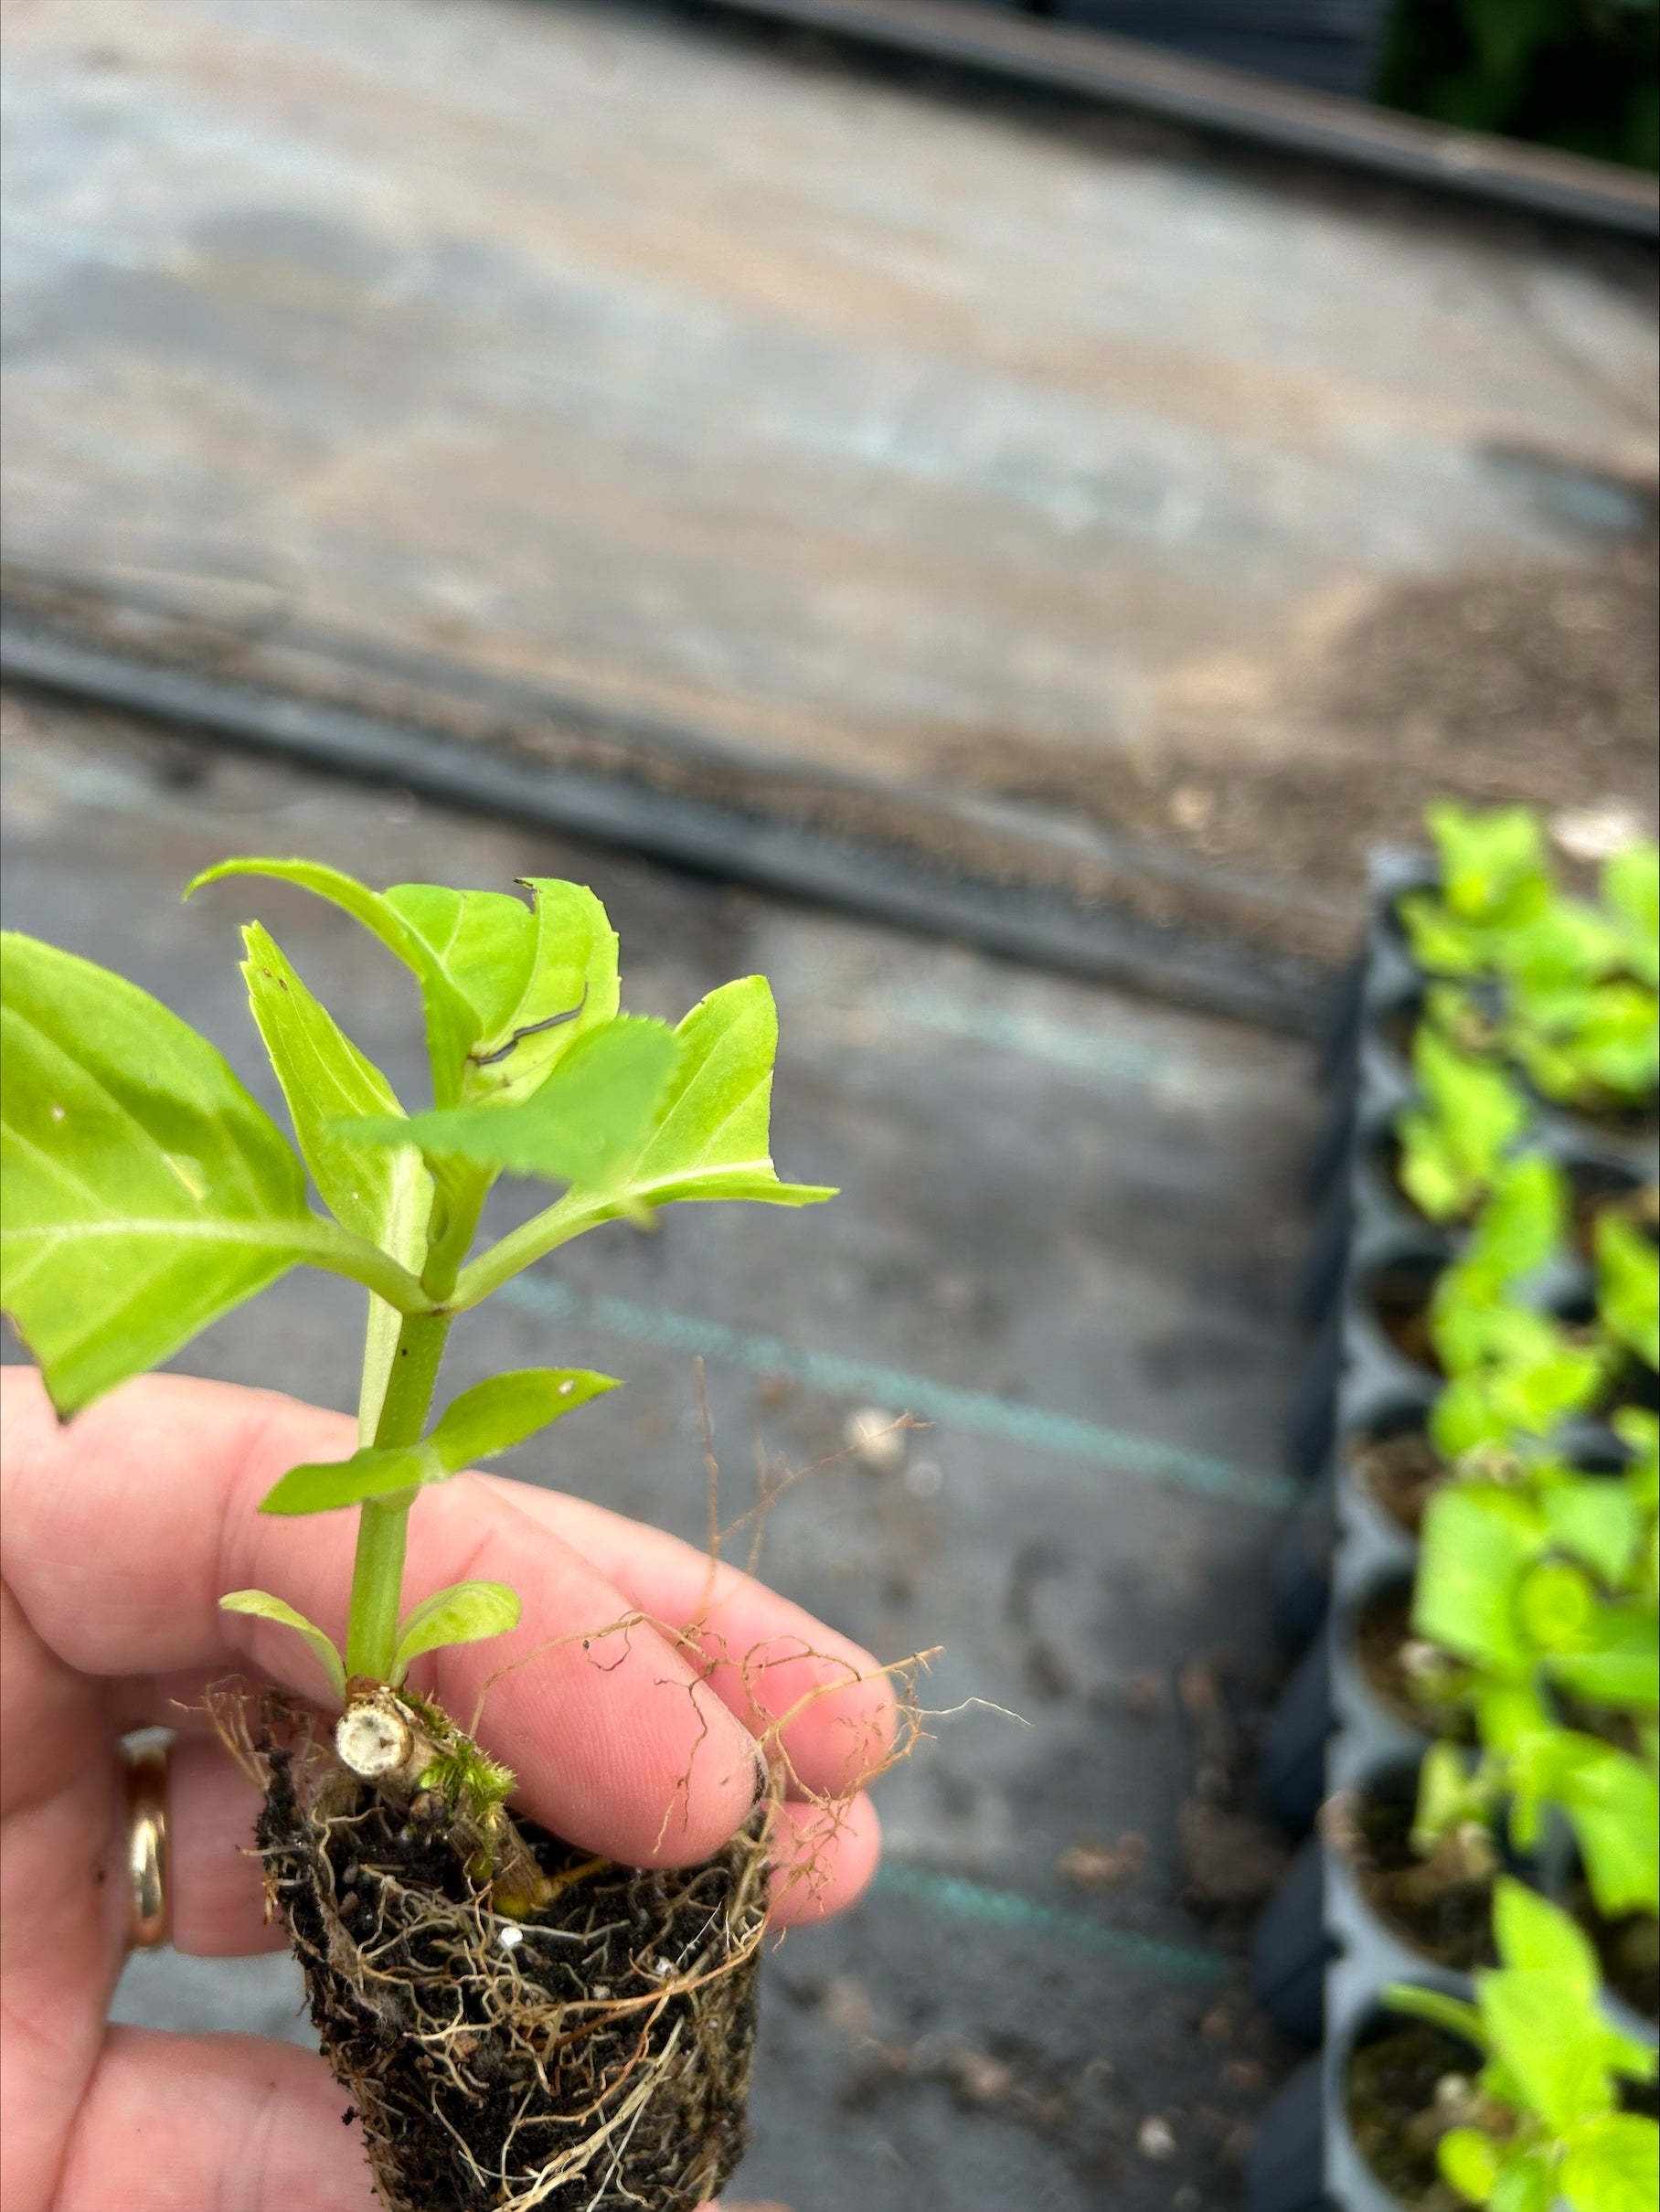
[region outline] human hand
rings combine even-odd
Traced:
[[[271,1588],[331,1631],[344,1625],[355,1534],[348,1513],[296,1521],[258,1515],[259,1499],[291,1464],[348,1455],[356,1440],[351,1421],[272,1393],[163,1375],[134,1381],[60,1428],[32,1368],[0,1370],[0,1973],[6,2032],[5,2207],[21,2212],[374,2212],[361,2141],[340,2123],[343,2093],[311,2053],[259,2038],[105,2026],[108,2004],[129,1946],[130,1896],[119,1738],[146,1725],[177,1729],[169,1780],[171,1936],[179,1951],[208,1957],[282,1950],[282,1931],[266,1923],[260,1866],[249,1852],[259,1796],[216,1737],[202,1701],[208,1683],[238,1671],[313,1697],[321,1686],[293,1633],[218,1608],[225,1590]],[[874,1873],[879,1845],[876,1815],[858,1783],[880,1768],[892,1738],[894,1700],[866,1654],[747,1577],[720,1569],[707,1607],[708,1561],[695,1548],[596,1506],[504,1478],[468,1474],[427,1494],[411,1519],[407,1586],[414,1595],[470,1576],[506,1579],[521,1593],[525,1622],[513,1636],[443,1651],[430,1661],[431,1693],[465,1721],[495,1670],[535,1653],[489,1687],[482,1732],[519,1775],[518,1805],[573,1845],[633,1864],[686,1864],[716,1851],[747,1817],[758,1794],[757,1739],[775,1718],[800,1792],[781,1808],[775,1855],[775,1920],[818,1920],[853,1901]],[[607,1640],[600,1664],[580,1643],[631,1615],[697,1627],[681,1641],[647,1625]],[[828,1827],[810,1796],[846,1798]]]

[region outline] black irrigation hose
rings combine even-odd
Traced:
[[[926,867],[903,849],[848,839],[739,807],[658,790],[641,781],[529,760],[383,717],[130,657],[0,616],[0,679],[201,734],[290,764],[406,790],[448,806],[629,849],[674,867],[825,905],[862,918],[1296,1036],[1314,1036],[1322,1018],[1329,975],[1314,962],[1154,925],[1115,909],[1080,907],[1040,888],[1000,884]]]
[[[789,26],[1126,111],[1312,161],[1357,170],[1393,182],[1629,239],[1660,240],[1660,188],[1652,177],[1606,163],[1460,130],[1170,54],[1149,45],[965,0],[698,0],[709,11]]]

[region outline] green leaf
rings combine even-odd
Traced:
[[[630,1197],[652,1208],[683,1200],[743,1199],[794,1206],[819,1202],[834,1195],[829,1189],[781,1184],[770,1158],[770,1103],[777,1037],[776,1011],[768,981],[759,974],[727,984],[708,995],[685,1017],[675,1033],[682,1050],[654,1129],[635,1158],[618,1175]]]
[[[1399,1983],[1387,1985],[1381,1993],[1381,2001],[1389,2009],[1422,2020],[1470,2044],[1476,2051],[1485,2051],[1488,2039],[1476,2006],[1439,1991],[1411,1983]]]
[[[1469,1171],[1447,1124],[1422,1111],[1408,1110],[1398,1118],[1394,1131],[1402,1149],[1399,1174],[1401,1188],[1429,1219],[1442,1224],[1463,1217],[1479,1199],[1483,1186]]]
[[[1546,1707],[1531,1671],[1518,1678],[1478,1673],[1469,1697],[1476,1718],[1479,1741],[1489,1750],[1506,1756],[1532,1738],[1554,1726],[1554,1716]],[[1530,1849],[1537,1838],[1517,1836],[1518,1845]]]
[[[405,1151],[375,1158],[342,1143],[332,1124],[342,1113],[403,1111],[386,1079],[339,1028],[266,931],[256,922],[242,931],[249,957],[243,964],[251,1010],[284,1092],[298,1139],[314,1183],[337,1220],[391,1256],[418,1278],[422,1271],[434,1205],[433,1182],[419,1154]],[[373,1438],[397,1346],[401,1316],[392,1305],[370,1292],[359,1388],[359,1435],[364,1442]]]
[[[451,1403],[432,1432],[431,1442],[446,1467],[454,1472],[516,1445],[569,1411],[621,1386],[616,1378],[590,1371],[564,1369],[528,1369],[501,1374],[465,1391]]]
[[[391,1676],[394,1687],[402,1683],[414,1658],[437,1649],[493,1637],[516,1628],[521,1615],[520,1601],[509,1588],[498,1583],[478,1580],[461,1582],[436,1592],[411,1611],[402,1623]]]
[[[1629,960],[1634,973],[1652,988],[1660,983],[1660,846],[1644,842],[1613,856],[1604,865],[1600,884],[1605,903],[1618,916],[1626,934]]]
[[[205,1326],[303,1260],[368,1281],[406,1307],[420,1305],[419,1289],[397,1265],[309,1210],[300,1159],[216,1049],[165,1007],[124,979],[51,946],[8,932],[0,947],[0,1154],[4,1160],[4,1221],[0,1225],[0,1300],[39,1361],[55,1405],[64,1414],[170,1356]]]
[[[1421,890],[1404,894],[1396,908],[1418,965],[1431,975],[1472,976],[1482,973],[1491,966],[1491,933],[1482,925],[1463,920],[1452,913],[1439,892]]]
[[[1492,2138],[1474,2128],[1459,2127],[1449,2131],[1437,2144],[1437,2159],[1442,2176],[1457,2193],[1474,2204],[1485,2206],[1499,2177],[1502,2164],[1498,2149]]]
[[[533,904],[508,895],[421,885],[393,886],[384,897],[403,916],[473,1011],[474,1034],[461,1096],[466,1104],[495,1099],[519,1104],[531,1096],[580,1037],[614,1019],[619,1009],[618,942],[601,904],[588,888],[555,879],[526,878]]]
[[[1577,1980],[1553,1973],[1534,1971],[1477,1973],[1478,2004],[1496,2055],[1522,2088],[1527,2104],[1558,2134],[1609,2109],[1612,2089],[1595,2019],[1590,2016]]]
[[[506,1238],[463,1271],[452,1303],[463,1311],[537,1257],[603,1220],[650,1211],[678,1201],[737,1199],[793,1206],[816,1203],[835,1195],[830,1188],[782,1184],[770,1158],[770,1101],[778,1023],[767,979],[754,976],[718,988],[690,1012],[675,1031],[680,1055],[650,1133],[630,1156],[612,1162],[607,1184],[576,1186],[554,1207]]]
[[[1431,1335],[1438,1356],[1450,1376],[1458,1377],[1484,1364],[1503,1365],[1506,1369],[1520,1369],[1550,1356],[1562,1342],[1560,1329],[1547,1314],[1503,1296],[1483,1269],[1460,1262],[1444,1269],[1436,1281],[1430,1319]]]
[[[1521,995],[1506,1029],[1506,1043],[1538,1089],[1559,1103],[1595,1110],[1609,1106],[1640,1106],[1652,1100],[1660,1062],[1660,1003],[1653,987],[1620,976],[1594,984]]]
[[[1516,925],[1543,906],[1550,891],[1543,824],[1532,810],[1517,807],[1478,812],[1465,810],[1451,800],[1440,800],[1426,807],[1425,820],[1440,859],[1442,891],[1450,909],[1463,920]]]
[[[475,1167],[610,1189],[644,1142],[655,1118],[679,1050],[673,1032],[649,1018],[623,1016],[585,1033],[525,1103],[465,1105],[403,1119],[382,1116],[337,1123],[341,1139],[367,1145],[419,1145],[429,1161],[464,1160]]]
[[[1540,1267],[1562,1244],[1567,1224],[1566,1179],[1559,1164],[1544,1154],[1530,1153],[1499,1165],[1494,1173],[1490,1195],[1476,1221],[1462,1265],[1474,1277],[1478,1275],[1488,1294]]]
[[[1612,1589],[1623,1586],[1635,1558],[1642,1532],[1642,1514],[1639,1500],[1626,1481],[1612,1477],[1577,1475],[1536,1493],[1555,1546],[1582,1560]]]
[[[261,1512],[293,1516],[348,1507],[370,1499],[395,1501],[420,1487],[445,1481],[479,1461],[516,1445],[557,1419],[619,1386],[617,1379],[583,1369],[528,1369],[504,1374],[464,1391],[453,1401],[427,1439],[408,1446],[362,1447],[344,1461],[302,1464],[288,1471],[261,1503]]]
[[[1431,1498],[1424,1517],[1421,1556],[1413,1604],[1413,1632],[1460,1656],[1504,1672],[1525,1669],[1531,1664],[1531,1649],[1517,1627],[1516,1601],[1522,1579],[1540,1551],[1544,1535],[1537,1512],[1526,1499],[1500,1486],[1461,1483],[1445,1487]]]
[[[389,898],[376,893],[340,870],[301,859],[235,856],[202,872],[186,888],[186,899],[204,885],[231,877],[251,875],[294,883],[342,909],[375,934],[416,977],[422,995],[435,1104],[448,1107],[459,1098],[467,1055],[477,1039],[477,1017],[423,939]]]
[[[1502,2154],[1502,2169],[1488,2202],[1488,2212],[1552,2212],[1553,2179],[1548,2157],[1531,2150],[1519,2152],[1508,2147]]]
[[[1547,1665],[1551,1680],[1572,1695],[1592,1704],[1651,1713],[1660,1705],[1660,1621],[1652,1604],[1598,1604],[1580,1624],[1569,1645],[1553,1647]]]
[[[1660,1504],[1660,1415],[1643,1408],[1622,1408],[1612,1414],[1611,1425],[1633,1458],[1623,1472],[1623,1482],[1642,1505],[1651,1508]]]
[[[1457,1047],[1430,1020],[1421,1025],[1414,1040],[1414,1070],[1426,1100],[1438,1118],[1449,1125],[1469,1162],[1482,1166],[1497,1160],[1527,1125],[1527,1106],[1514,1080],[1501,1069]]]
[[[1527,1125],[1527,1107],[1516,1087],[1500,1069],[1456,1048],[1431,1019],[1420,1023],[1414,1040],[1414,1069],[1427,1111],[1408,1111],[1396,1123],[1403,1147],[1401,1179],[1409,1193],[1432,1219],[1449,1220],[1466,1214],[1496,1175],[1504,1154]]]
[[[372,1499],[406,1502],[419,1487],[448,1479],[452,1471],[444,1466],[428,1442],[398,1447],[362,1446],[348,1458],[338,1462],[303,1463],[288,1470],[261,1502],[261,1512],[285,1516],[343,1509]]]
[[[371,1154],[341,1140],[333,1126],[342,1116],[403,1113],[388,1079],[344,1034],[264,929],[255,922],[243,930],[248,956],[242,966],[251,1009],[285,1096],[303,1157],[323,1199],[342,1225],[384,1248],[397,1223],[407,1222],[396,1257],[407,1267],[417,1271],[424,1250],[425,1211],[431,1208],[431,1186],[417,1154]],[[418,1190],[425,1199],[425,1209],[410,1200]]]
[[[1438,1451],[1450,1461],[1484,1444],[1506,1444],[1516,1436],[1545,1436],[1572,1412],[1587,1409],[1602,1392],[1608,1373],[1605,1351],[1597,1342],[1577,1343],[1558,1321],[1527,1308],[1494,1300],[1455,1267],[1443,1275],[1431,1324],[1437,1349],[1452,1379],[1431,1409],[1430,1432]],[[1449,1277],[1457,1279],[1455,1297]]]
[[[676,1032],[684,1051],[655,1129],[629,1176],[631,1189],[654,1207],[680,1199],[743,1198],[793,1206],[822,1201],[835,1194],[826,1188],[781,1184],[770,1158],[770,1104],[777,1031],[775,1005],[765,977],[750,976],[711,994],[685,1017]]]
[[[1559,2190],[1574,2212],[1651,2212],[1655,2200],[1656,2170],[1660,2164],[1660,2129],[1651,2118],[1623,2112],[1606,2115],[1577,2138],[1569,2148],[1559,2172]]]
[[[346,1671],[339,1651],[325,1632],[283,1601],[261,1590],[250,1589],[229,1593],[218,1600],[220,1610],[272,1621],[294,1630],[304,1638],[319,1663],[335,1696],[345,1698]]]
[[[1598,1218],[1596,1231],[1600,1315],[1610,1331],[1652,1369],[1660,1368],[1660,1250],[1649,1235],[1621,1213],[1605,1210]]]
[[[1512,1776],[1516,1790],[1559,1804],[1573,1828],[1598,1910],[1612,1919],[1631,1911],[1660,1911],[1660,1812],[1653,1776],[1637,1759],[1610,1744],[1574,1730],[1556,1729],[1518,1751],[1512,1760]]]
[[[1525,1635],[1534,1645],[1549,1652],[1576,1649],[1583,1643],[1597,1607],[1596,1592],[1584,1570],[1566,1562],[1548,1561],[1533,1568],[1525,1577],[1516,1594],[1518,1621]]]
[[[1534,1003],[1548,993],[1569,991],[1599,981],[1618,970],[1626,958],[1625,933],[1604,915],[1580,901],[1558,896],[1522,926],[1495,934],[1495,962],[1512,990]]]
[[[1494,1895],[1494,1931],[1497,1949],[1505,1968],[1553,1973],[1576,1989],[1588,2005],[1594,2001],[1600,1983],[1600,1968],[1594,1947],[1570,1916],[1513,1877],[1498,1877]]]
[[[1469,1773],[1464,1754],[1457,1744],[1442,1739],[1431,1743],[1420,1768],[1418,1796],[1411,1835],[1412,1848],[1421,1856],[1430,1856],[1436,1843],[1467,1821],[1484,1816],[1483,1777]]]

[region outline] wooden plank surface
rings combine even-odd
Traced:
[[[39,0],[8,27],[4,487],[10,581],[30,590],[67,580],[175,633],[168,649],[260,674],[404,655],[523,684],[683,756],[749,766],[1022,821],[1058,875],[1101,862],[1101,838],[1162,821],[1217,877],[1279,865],[1181,797],[1197,769],[1282,794],[1373,775],[1378,739],[1330,707],[1328,676],[1356,630],[1406,590],[1490,573],[1591,572],[1644,526],[1655,452],[1652,284],[1641,263],[1387,202],[1293,188],[1208,157],[1066,132],[819,70],[650,13],[478,0]],[[1322,886],[1294,927],[1319,935]]]

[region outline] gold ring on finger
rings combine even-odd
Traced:
[[[170,1914],[168,1877],[167,1782],[169,1745],[153,1740],[122,1747],[126,1815],[126,1859],[130,1886],[130,1940],[134,1950],[158,1948],[168,1941]]]

